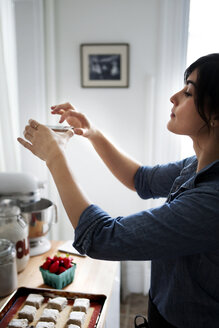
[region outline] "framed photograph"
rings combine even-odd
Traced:
[[[117,87],[127,88],[129,85],[129,45],[126,43],[114,44],[81,44],[80,48],[81,56],[81,83],[82,87],[105,87],[110,88]]]

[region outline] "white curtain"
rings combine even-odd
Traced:
[[[180,146],[181,148],[180,138],[167,131],[166,124],[169,119],[171,106],[169,97],[183,86],[183,74],[186,67],[187,42],[188,32],[189,8],[190,0],[161,0],[159,5],[160,11],[160,24],[158,30],[156,41],[158,45],[157,50],[157,71],[155,76],[145,76],[145,94],[146,98],[145,105],[145,134],[147,149],[145,152],[145,164],[152,165],[177,160],[180,158]],[[148,294],[150,283],[150,261],[146,262],[136,262],[130,261],[122,263],[122,295],[123,299],[130,293],[139,293]],[[160,205],[165,200],[151,200],[147,202],[148,208]]]
[[[18,125],[18,103],[17,86],[16,63],[15,31],[14,26],[14,14],[13,1],[9,0],[1,0],[0,3],[0,95],[0,111],[1,115],[0,124],[0,171],[18,171],[20,168],[20,164],[19,147],[16,139],[18,135],[19,126]]]
[[[46,94],[46,108],[50,109],[50,106],[57,103],[57,80],[56,73],[57,69],[56,56],[56,35],[55,8],[55,4],[54,0],[45,0],[44,3],[44,10],[45,24],[44,28],[45,42],[45,58]],[[58,222],[53,227],[49,233],[49,238],[52,240],[74,240],[74,230],[69,220],[62,203],[54,182],[50,174],[48,177],[48,198],[52,200],[57,206],[58,210]],[[57,118],[51,115],[48,110],[47,120],[50,125],[57,124]]]

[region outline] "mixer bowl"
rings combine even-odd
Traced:
[[[51,227],[52,223],[57,222],[57,209],[56,205],[49,200],[41,197],[40,201],[35,202],[21,208],[22,214],[22,215],[26,221],[29,225],[29,238],[32,239],[38,238],[43,236],[47,234],[49,231]]]

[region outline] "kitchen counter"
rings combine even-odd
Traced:
[[[84,257],[73,255],[74,261],[77,265],[73,282],[64,288],[64,290],[68,290],[74,292],[98,294],[105,294],[107,297],[102,314],[102,319],[100,323],[100,327],[108,327],[107,319],[110,315],[109,311],[110,307],[112,312],[115,312],[115,305],[113,311],[112,310],[112,303],[117,304],[116,315],[119,316],[119,263],[109,261],[95,260],[88,257]],[[52,288],[43,283],[43,279],[39,270],[39,266],[42,265],[47,256],[52,256],[56,254],[59,246],[65,242],[59,241],[52,241],[52,247],[48,252],[37,256],[31,257],[25,270],[18,274],[18,287],[22,286],[36,288]],[[8,298],[8,297],[0,298],[0,309]],[[112,318],[110,318],[111,323],[112,325]],[[119,328],[119,323],[117,318],[118,326]],[[112,300],[113,297],[117,299]]]

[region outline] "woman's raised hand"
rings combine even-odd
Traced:
[[[25,139],[21,138],[16,138],[23,146],[31,151],[35,155],[48,163],[55,160],[56,157],[61,153],[62,153],[68,141],[74,134],[74,133],[71,129],[64,133],[56,133],[44,125],[43,125],[33,119],[29,120],[29,124],[25,127],[24,134]]]
[[[85,115],[75,110],[75,108],[69,103],[59,104],[61,105],[52,106],[51,109],[51,114],[56,114],[60,115],[60,118],[59,123],[63,123],[65,120],[69,125],[74,127],[74,133],[78,135],[81,135],[85,137],[90,138],[94,132],[94,130],[89,121]]]

